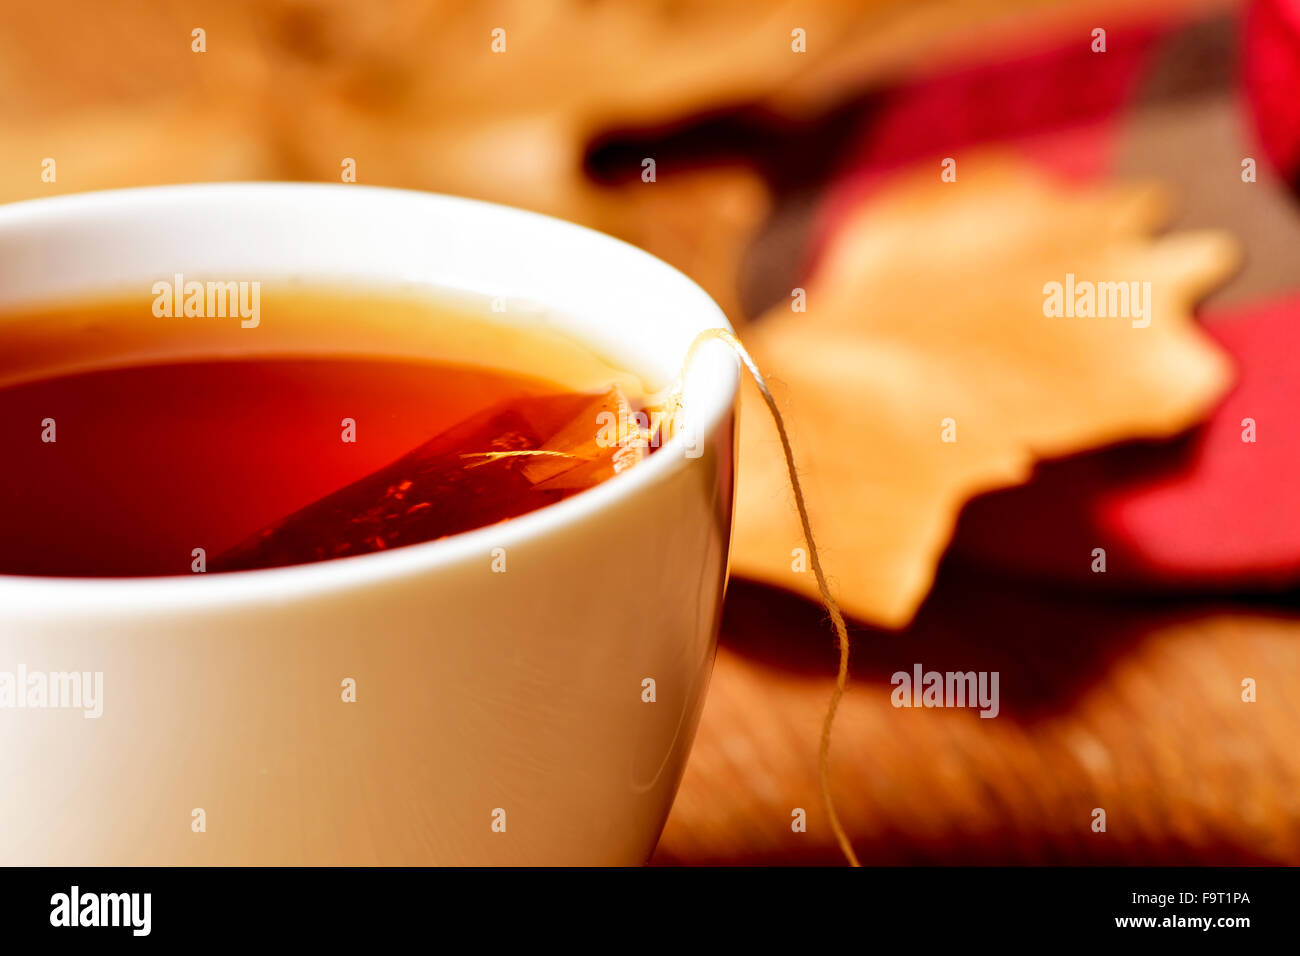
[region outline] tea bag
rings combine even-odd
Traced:
[[[507,458],[518,458],[522,461],[521,472],[536,490],[580,490],[605,480],[644,458],[649,447],[648,417],[636,412],[619,389],[613,387],[603,395],[591,401],[537,450],[497,451],[465,454],[461,457],[471,462],[471,467]]]
[[[601,394],[571,393],[516,398],[484,410],[421,445],[394,462],[259,531],[209,562],[210,571],[230,571],[282,566],[373,552],[432,540],[512,518],[560,500],[614,476],[644,458],[650,449],[640,418],[621,391],[614,387]]]

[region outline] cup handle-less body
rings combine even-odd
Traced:
[[[0,862],[8,864],[630,864],[645,862],[666,819],[703,704],[721,611],[732,517],[736,372],[731,356],[712,355],[687,400],[700,426],[689,455],[673,444],[600,486],[515,521],[411,548],[294,568],[181,578],[100,581],[0,577],[0,673],[102,674],[98,716],[73,708],[1,707]],[[148,280],[174,271],[241,276],[257,267],[280,276],[355,275],[374,281],[425,281],[481,289],[500,284],[555,307],[549,320],[587,341],[630,349],[666,377],[699,330],[725,321],[703,292],[664,264],[607,237],[528,213],[440,197],[363,188],[256,184],[162,188],[15,204],[0,210],[0,321],[6,304]]]

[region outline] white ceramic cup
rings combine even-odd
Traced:
[[[504,524],[393,551],[274,570],[181,577],[98,580],[0,576],[0,674],[103,674],[99,717],[61,708],[0,707],[0,864],[638,864],[648,859],[668,814],[702,707],[720,618],[732,514],[736,361],[720,344],[700,350],[687,375],[683,409],[697,454],[683,454],[680,435],[634,468],[590,490]],[[456,198],[349,185],[225,184],[166,187],[68,196],[0,207],[0,309],[152,283],[171,274],[413,283],[526,298],[548,307],[549,322],[608,356],[670,381],[699,330],[727,324],[719,309],[699,287],[656,258],[601,234],[535,214]],[[508,572],[491,571],[493,548],[507,549]],[[356,681],[356,703],[342,700],[346,678]],[[655,701],[644,701],[644,680],[654,679]]]

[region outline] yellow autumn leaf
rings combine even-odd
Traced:
[[[1009,159],[964,161],[958,183],[943,183],[935,171],[904,175],[850,214],[806,286],[806,313],[779,304],[745,337],[786,413],[824,564],[847,613],[889,628],[907,624],[928,591],[962,505],[975,494],[1027,480],[1036,461],[1123,440],[1172,436],[1202,419],[1232,383],[1230,363],[1193,322],[1192,304],[1230,272],[1238,256],[1231,237],[1213,231],[1151,236],[1167,202],[1150,186],[1064,187]],[[816,597],[774,429],[752,393],[742,418],[734,572]],[[1092,284],[1111,307],[1122,307],[1118,291],[1133,293],[1124,316],[1047,316],[1052,282],[1080,291]]]

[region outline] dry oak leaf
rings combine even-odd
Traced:
[[[1191,232],[1152,238],[1166,202],[1151,186],[1061,187],[1006,159],[965,160],[959,183],[940,183],[937,173],[908,174],[887,185],[846,219],[806,287],[807,314],[777,305],[747,333],[747,345],[770,376],[791,428],[794,450],[826,569],[847,613],[886,628],[906,625],[926,595],[963,503],[981,492],[1027,480],[1036,461],[1127,439],[1169,437],[1202,420],[1232,382],[1230,363],[1192,321],[1192,303],[1227,276],[1238,258],[1234,241],[1220,232]],[[816,598],[817,588],[807,563],[776,433],[752,392],[743,416],[733,568],[738,573]],[[1047,317],[1044,284],[1065,281],[1068,272],[1084,282],[1150,282],[1149,324],[1138,318]]]
[[[801,115],[831,106],[910,62],[934,63],[930,52],[1017,12],[1052,6],[1051,0],[968,0],[957,11],[945,0],[895,4],[846,0],[622,0],[618,3],[562,0],[541,5],[530,0],[404,0],[361,6],[341,0],[194,0],[185,4],[124,0],[109,13],[87,0],[51,0],[0,11],[0,124],[8,146],[0,170],[12,171],[0,200],[98,188],[211,179],[314,179],[339,182],[344,159],[354,160],[358,182],[449,192],[526,207],[583,223],[642,246],[690,274],[739,320],[734,267],[767,207],[766,189],[752,170],[687,171],[665,163],[654,186],[639,183],[640,161],[628,172],[634,185],[602,188],[584,172],[585,151],[595,133],[612,129],[652,131],[697,114],[765,101]],[[197,54],[190,32],[200,23],[207,32],[206,51]],[[57,182],[41,179],[44,158],[58,161]],[[798,32],[807,40],[807,54],[796,53]]]
[[[1065,17],[1061,0],[867,0],[547,0],[397,0],[368,4],[335,0],[120,0],[110,5],[87,0],[0,4],[0,118],[33,118],[241,86],[258,86],[264,98],[283,96],[289,103],[339,96],[361,109],[407,111],[406,120],[536,114],[561,109],[586,131],[607,123],[652,125],[723,106],[769,101],[795,109],[824,106],[918,65],[959,59],[962,51],[1024,32],[1026,17],[1046,28],[1075,29],[1084,14]],[[194,51],[193,29],[206,30],[204,53]],[[1121,7],[1117,0],[1095,0],[1089,8]],[[801,31],[807,53],[798,53],[796,31]]]
[[[238,107],[219,106],[210,101],[184,97],[143,106],[114,107],[59,118],[13,130],[2,130],[4,147],[0,154],[0,202],[42,198],[65,193],[178,183],[272,179],[281,173],[274,153]]]

